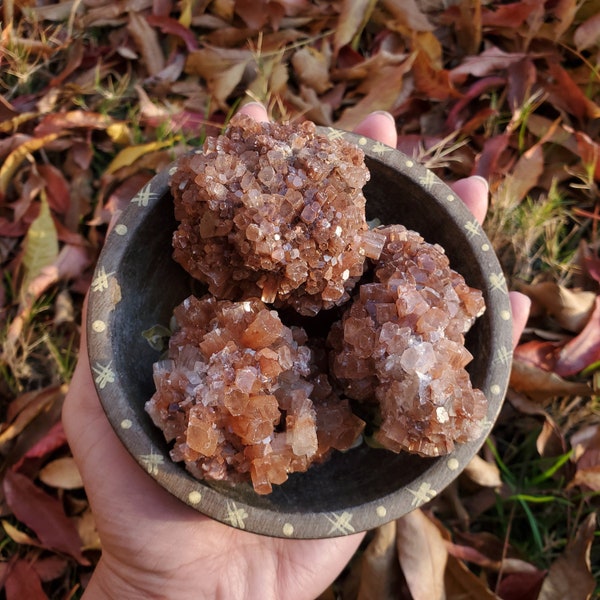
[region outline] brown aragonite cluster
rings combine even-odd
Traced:
[[[348,403],[336,397],[326,375],[316,372],[311,350],[305,345],[306,335],[301,328],[284,326],[276,312],[256,298],[238,302],[224,301],[208,295],[200,299],[191,296],[174,310],[179,328],[170,339],[168,358],[154,364],[155,394],[146,407],[155,424],[162,429],[168,442],[175,441],[171,456],[176,461],[184,461],[189,471],[200,479],[239,481],[250,477],[255,490],[262,494],[272,492],[272,484],[282,484],[291,472],[303,472],[313,463],[321,460],[332,449],[344,450],[349,448],[362,431],[364,423],[350,411]]]
[[[467,286],[462,276],[450,268],[448,258],[439,246],[426,243],[420,235],[400,225],[392,225],[376,230],[386,238],[383,250],[373,267],[373,282],[361,284],[357,296],[340,321],[332,327],[328,338],[332,349],[331,370],[346,396],[359,401],[378,402],[382,421],[374,437],[382,446],[397,452],[407,451],[427,456],[437,456],[451,452],[455,443],[476,439],[481,431],[481,423],[487,412],[487,401],[482,392],[472,387],[469,375],[465,369],[472,357],[464,345],[464,335],[485,309],[482,293]]]
[[[203,298],[190,297],[175,309],[177,328],[171,338],[167,358],[154,365],[156,392],[145,407],[173,447],[172,457],[200,479],[251,481],[257,493],[266,494],[289,476],[325,459],[334,450],[347,450],[357,442],[366,423],[354,413],[375,406],[375,442],[391,451],[437,456],[451,451],[455,443],[477,438],[488,405],[483,393],[473,389],[466,367],[472,357],[463,344],[465,334],[485,308],[481,292],[470,288],[451,267],[444,251],[399,224],[368,230],[362,188],[369,177],[362,151],[343,140],[319,135],[313,124],[281,125],[259,122],[238,115],[222,136],[207,139],[202,151],[180,159],[170,181],[179,225],[173,239],[174,258],[209,288]],[[317,327],[311,326],[318,312],[335,307]],[[281,321],[291,308],[298,316],[290,328]],[[311,340],[298,323],[317,333]]]
[[[208,285],[209,292],[220,298],[232,299],[255,296],[276,306],[292,306],[302,315],[313,316],[321,310],[348,301],[348,293],[361,275],[365,255],[370,253],[369,234],[365,218],[365,200],[362,189],[369,177],[362,150],[342,139],[331,140],[317,132],[314,123],[305,122],[297,126],[272,123],[260,123],[245,115],[236,115],[223,136],[207,139],[202,152],[184,157],[173,177],[171,185],[179,227],[173,237],[174,257],[192,275]]]

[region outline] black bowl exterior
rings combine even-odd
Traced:
[[[172,260],[171,238],[176,225],[168,182],[172,168],[154,177],[132,200],[109,235],[98,262],[90,291],[87,327],[89,356],[94,382],[109,421],[124,445],[151,477],[178,498],[204,514],[235,527],[270,536],[298,538],[327,538],[370,529],[403,515],[429,501],[455,479],[480,448],[497,417],[506,391],[512,356],[512,329],[509,299],[503,273],[491,245],[479,224],[458,198],[441,180],[414,160],[396,150],[362,136],[325,128],[318,129],[331,137],[342,136],[363,148],[372,177],[365,188],[368,219],[378,219],[385,224],[399,223],[419,232],[427,241],[441,244],[455,269],[463,275],[470,286],[483,290],[487,308],[467,336],[467,346],[474,357],[469,369],[474,387],[481,389],[490,403],[480,439],[458,446],[450,455],[429,459],[362,446],[344,453],[335,453],[326,463],[311,467],[307,473],[294,474],[267,496],[256,495],[251,485],[195,480],[182,465],[170,460],[169,447],[143,408],[153,393],[152,366],[161,352],[152,348],[142,333],[159,324],[168,327],[174,307],[192,293],[200,295],[206,291]]]

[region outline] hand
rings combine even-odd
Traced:
[[[102,543],[103,553],[86,591],[85,598],[144,598],[193,599],[210,598],[237,599],[313,599],[333,581],[355,552],[364,534],[321,540],[292,540],[263,537],[226,526],[202,515],[169,494],[143,471],[120,443],[105,416],[93,384],[83,331],[79,361],[63,407],[63,422],[73,455],[78,463]],[[487,184],[483,179],[471,177],[457,182],[454,188],[479,220],[483,220],[487,207]],[[396,147],[396,132],[393,120],[387,113],[374,113],[356,128],[357,132]],[[515,341],[519,338],[527,317],[529,299],[519,294],[512,294]],[[258,104],[250,104],[240,110],[261,121],[267,120],[266,110]]]

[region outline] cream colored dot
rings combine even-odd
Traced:
[[[490,387],[491,394],[497,395],[500,393],[501,389],[499,385],[495,384]]]
[[[458,469],[459,467],[459,461],[455,458],[450,458],[447,462],[447,466],[449,470],[454,471]]]
[[[127,430],[131,428],[133,424],[131,420],[127,419],[123,419],[125,420],[122,420],[120,425],[122,429],[123,429]]]
[[[289,536],[293,535],[294,531],[294,526],[290,523],[285,523],[282,530],[284,535],[289,537]]]
[[[490,245],[486,243],[484,243],[483,245],[482,243],[481,249],[486,252],[490,250]]]
[[[451,202],[455,201],[455,196],[452,194],[448,194],[446,198],[447,201]]]
[[[501,318],[506,321],[510,320],[511,316],[511,314],[509,310],[502,310],[500,314]]]
[[[363,137],[362,137],[358,140],[358,144],[362,146],[366,145],[367,143],[367,138]]]
[[[378,506],[376,509],[376,513],[378,517],[382,518],[386,516],[387,512],[387,509],[383,506]]]
[[[190,503],[195,505],[200,503],[202,498],[202,496],[200,492],[196,490],[194,490],[189,493],[188,498],[188,499]]]
[[[95,320],[92,324],[92,330],[97,333],[101,333],[105,331],[106,329],[106,324],[104,321],[100,320]]]
[[[121,223],[115,226],[115,231],[117,234],[122,236],[127,234],[128,229],[126,225]]]
[[[408,167],[410,168],[414,166],[414,162],[411,160],[407,160],[405,163],[406,167]]]

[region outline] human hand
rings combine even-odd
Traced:
[[[293,540],[263,537],[224,525],[202,515],[166,492],[138,465],[121,444],[107,420],[96,393],[87,356],[84,331],[82,338],[80,357],[63,409],[63,422],[72,451],[81,472],[103,547],[102,555],[84,598],[165,598],[177,600],[191,598],[260,598],[313,599],[332,582],[355,552],[364,534],[321,540]],[[479,178],[468,178],[455,183],[454,188],[479,220],[483,220],[487,206],[487,184]],[[395,147],[396,132],[393,120],[385,113],[373,113],[357,128],[357,132]],[[512,299],[516,340],[520,335],[527,317],[527,298],[513,294]],[[251,104],[241,110],[260,121],[268,119],[263,106]]]

